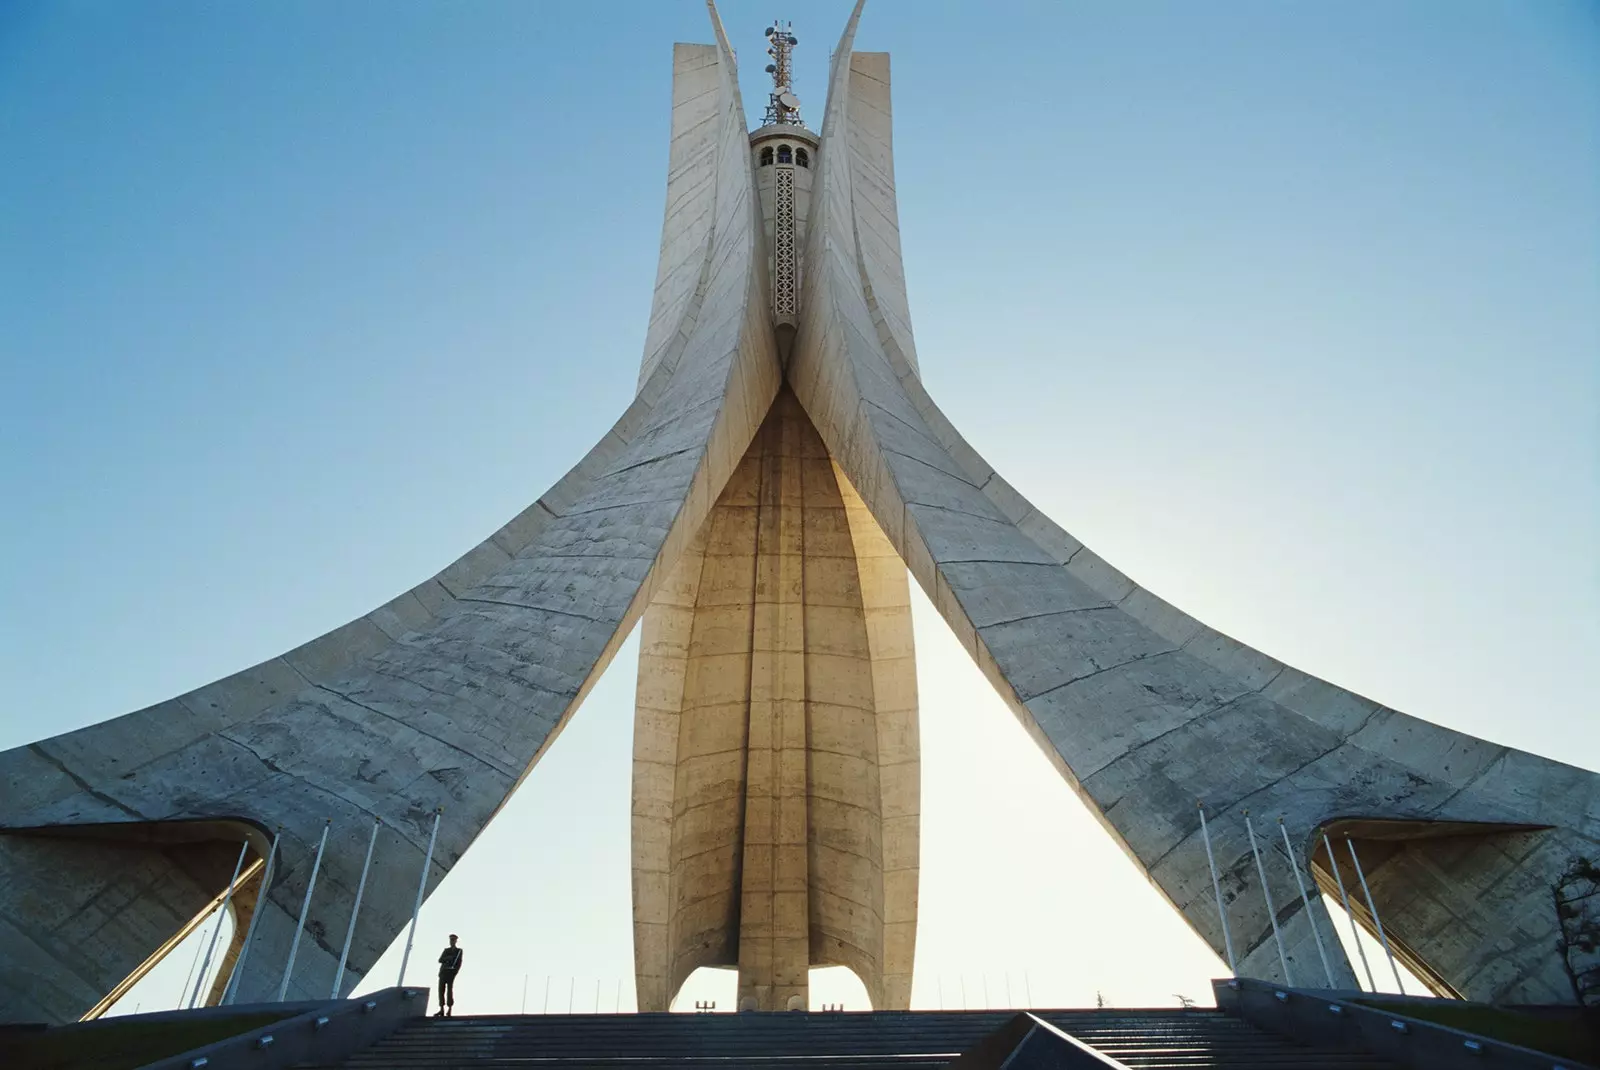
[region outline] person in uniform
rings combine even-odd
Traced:
[[[439,1008],[436,1012],[435,1017],[453,1017],[454,993],[454,981],[461,968],[464,957],[463,950],[457,945],[458,937],[455,933],[449,935],[449,945],[441,954],[439,958]]]

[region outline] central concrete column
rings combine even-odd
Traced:
[[[801,437],[809,428],[791,399],[777,403],[757,443],[762,452],[755,580],[739,948],[739,1005],[770,1009],[808,1006],[808,937],[806,647],[804,541],[804,491],[800,461]]]
[[[905,570],[849,485],[842,481],[819,435],[792,394],[781,391],[692,548],[644,615],[634,753],[634,898],[639,1007],[663,1011],[696,967],[736,967],[740,1007],[777,1011],[808,1007],[808,973],[812,966],[846,965],[860,977],[876,1008],[905,1008],[915,939],[918,799],[915,679]]]

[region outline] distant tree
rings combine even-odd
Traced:
[[[1103,993],[1097,990],[1096,997],[1096,1008],[1104,1008],[1106,1005]]]
[[[1173,994],[1183,1009],[1193,1009],[1195,1005],[1194,999],[1182,994]]]
[[[1576,1000],[1583,1007],[1600,1007],[1600,869],[1586,856],[1573,856],[1551,888],[1559,929],[1558,949]]]

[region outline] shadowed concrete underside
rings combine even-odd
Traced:
[[[673,807],[710,753],[684,734],[727,681],[687,687],[704,603],[679,583],[700,557],[698,585],[721,567],[715,519],[783,385],[779,425],[821,445],[760,454],[754,473],[799,466],[801,514],[847,518],[860,608],[800,598],[748,599],[746,620],[728,636],[749,703],[726,720],[766,746],[767,767],[746,769],[707,795],[706,851],[689,844],[695,826],[637,808],[635,875],[639,972],[664,1000],[696,955],[740,965],[744,990],[761,1000],[799,993],[798,958],[850,964],[888,1006],[909,978],[911,917],[895,906],[914,902],[915,858],[894,854],[895,791],[884,725],[915,708],[877,675],[899,659],[892,627],[878,649],[872,599],[902,562],[1048,758],[1134,862],[1213,949],[1222,948],[1195,802],[1206,802],[1242,974],[1280,980],[1267,910],[1238,811],[1283,817],[1304,858],[1334,821],[1496,827],[1470,836],[1416,836],[1373,861],[1369,874],[1382,916],[1435,985],[1484,1001],[1568,1002],[1547,888],[1570,854],[1600,855],[1600,780],[1593,773],[1441,728],[1299,671],[1210,628],[1145,590],[1033,507],[958,434],[919,379],[897,226],[888,56],[851,51],[859,5],[834,56],[801,253],[799,315],[791,355],[780,365],[746,123],[729,42],[674,47],[672,131],[660,264],[637,396],[612,429],[555,488],[449,567],[377,609],[293,651],[148,709],[0,754],[0,1020],[72,1020],[89,1010],[223,889],[239,840],[163,849],[57,836],[72,827],[212,822],[283,831],[282,863],[258,903],[259,928],[240,981],[241,1001],[275,995],[320,832],[331,821],[329,847],[288,991],[291,999],[327,995],[374,816],[384,823],[342,990],[356,986],[408,919],[434,813],[444,811],[426,890],[432,892],[548,747],[644,610],[689,624],[677,750],[652,751]],[[796,676],[754,671],[758,652],[792,657],[821,635],[841,637],[843,658],[871,665],[871,698],[858,676],[835,715],[814,704],[796,722],[836,732],[840,753],[876,751],[877,795],[858,784],[823,808],[825,769],[798,780],[788,737]],[[1321,977],[1310,925],[1330,922],[1319,899],[1304,909],[1277,845],[1267,875],[1297,981]],[[744,889],[755,848],[769,849],[771,882]],[[772,567],[808,578],[813,558],[777,552]],[[785,884],[804,843],[804,894]],[[672,710],[641,685],[641,713]],[[757,710],[755,681],[782,682]],[[974,354],[1003,374],[1005,354]],[[1355,984],[1341,955],[1334,983]],[[728,874],[738,872],[737,923]],[[692,865],[717,865],[697,885]],[[915,756],[897,776],[914,782]]]

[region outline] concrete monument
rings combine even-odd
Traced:
[[[364,616],[276,658],[148,709],[0,754],[0,1020],[71,1020],[103,1008],[225,895],[243,839],[253,846],[228,906],[240,924],[224,959],[241,1001],[274,998],[305,912],[287,996],[309,999],[351,990],[410,920],[420,873],[433,890],[534,766],[636,623],[643,619],[632,780],[634,921],[640,1008],[660,1010],[696,966],[736,966],[742,1006],[803,1007],[811,965],[850,965],[880,1008],[907,1006],[915,941],[919,782],[908,569],[1032,737],[1134,862],[1219,955],[1225,948],[1196,801],[1204,801],[1240,973],[1322,984],[1312,929],[1330,932],[1321,898],[1301,899],[1281,848],[1258,870],[1238,813],[1281,816],[1320,885],[1357,884],[1344,839],[1354,843],[1394,950],[1438,992],[1488,999],[1567,1001],[1547,887],[1571,854],[1600,852],[1600,777],[1415,719],[1278,662],[1200,623],[1141,587],[1033,508],[954,429],[921,386],[900,254],[887,55],[852,51],[859,3],[834,54],[820,135],[805,128],[788,74],[789,29],[768,31],[775,85],[764,125],[748,131],[731,46],[712,8],[716,44],[674,46],[670,155],[660,265],[636,396],[608,434],[545,495],[441,573]],[[335,979],[374,818],[382,823],[343,978]],[[1331,981],[1353,987],[1356,978],[1331,940]],[[324,828],[328,845],[307,898]],[[272,871],[261,863],[282,830]]]

